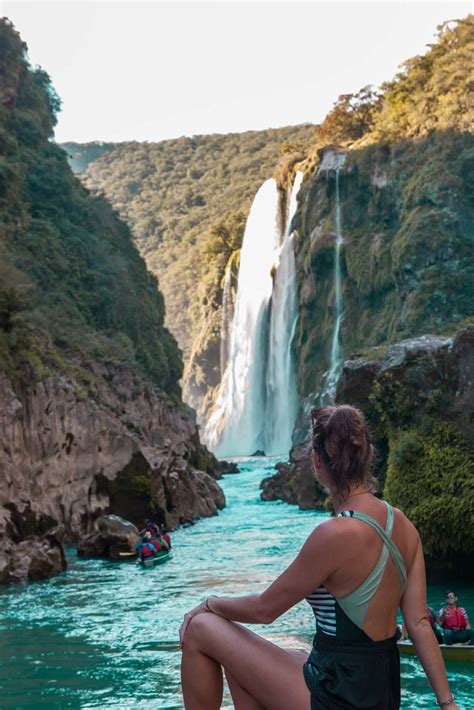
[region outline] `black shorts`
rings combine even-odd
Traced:
[[[379,642],[348,642],[338,641],[330,637],[322,637],[318,634],[308,660],[303,667],[306,684],[311,692],[311,710],[400,710],[400,664],[399,653],[395,637]]]

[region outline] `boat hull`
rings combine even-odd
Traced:
[[[450,645],[440,644],[440,650],[445,661],[462,661],[464,662],[469,661],[474,662],[474,646],[467,646],[460,644]],[[401,655],[417,656],[417,655],[414,645],[409,641],[398,641],[398,647]]]
[[[166,562],[172,558],[172,551],[160,556],[149,558],[141,559],[137,562],[141,567],[149,568],[157,566]]]

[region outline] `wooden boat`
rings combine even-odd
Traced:
[[[445,645],[447,644],[440,644],[442,655],[445,661],[453,661],[474,662],[474,646],[468,646],[461,644]],[[398,647],[401,655],[417,656],[416,651],[414,646],[411,641],[406,640],[398,642]]]
[[[156,566],[164,563],[171,559],[173,555],[171,550],[163,554],[160,554],[156,556],[137,560],[137,564],[143,567],[147,567],[147,568]]]

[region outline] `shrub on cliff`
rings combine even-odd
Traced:
[[[361,138],[367,133],[373,129],[381,106],[381,96],[379,91],[369,85],[352,94],[345,94],[340,96],[322,123],[315,128],[315,137],[318,144],[325,145],[332,143],[340,143],[353,142]]]
[[[384,495],[391,503],[401,508],[417,527],[421,536],[425,553],[430,559],[430,567],[453,569],[460,559],[471,559],[474,552],[474,539],[472,533],[474,526],[474,457],[465,440],[452,424],[438,420],[425,418],[418,425],[405,429],[392,431],[389,438],[390,449]]]
[[[430,44],[427,53],[409,59],[402,64],[400,70],[392,81],[386,81],[378,89],[368,85],[355,93],[341,95],[322,123],[315,127],[315,137],[317,146],[333,143],[370,143],[418,137],[432,130],[443,130],[455,128],[461,131],[472,130],[473,118],[470,100],[472,79],[470,70],[474,51],[474,15],[468,15],[465,19],[443,22],[437,29],[436,43]]]
[[[406,137],[414,137],[432,130],[443,130],[454,127],[461,131],[472,130],[472,108],[470,101],[472,77],[471,72],[472,57],[474,50],[474,15],[469,15],[464,19],[442,23],[438,28],[437,41],[429,46],[429,50],[426,54],[409,59],[402,66],[402,71],[398,73],[394,80],[383,85],[383,108],[377,118],[373,131],[373,140],[395,140]]]

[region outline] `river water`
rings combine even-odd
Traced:
[[[183,613],[210,594],[238,595],[262,590],[286,567],[313,528],[328,516],[323,513],[299,510],[282,502],[264,503],[259,499],[259,481],[272,473],[276,459],[247,459],[240,461],[241,473],[226,477],[222,483],[227,499],[227,508],[216,517],[200,521],[195,526],[179,530],[172,536],[175,552],[173,560],[155,569],[140,569],[134,562],[112,563],[107,561],[78,559],[73,548],[69,551],[69,570],[64,574],[43,582],[5,587],[0,592],[0,708],[23,710],[77,708],[96,708],[172,710],[183,709],[180,692],[178,630]],[[313,615],[308,605],[303,601],[270,626],[255,629],[282,646],[299,648],[309,646],[314,630]],[[402,708],[422,710],[435,707],[434,698],[417,659],[402,660]],[[452,689],[464,710],[474,707],[468,699],[473,676],[468,664],[450,662],[448,669]],[[458,585],[457,590],[462,602],[474,616],[474,591]],[[443,600],[443,587],[430,587],[428,602],[438,610]],[[227,693],[222,707],[234,707]]]

